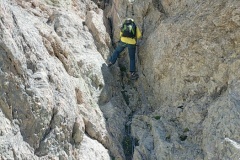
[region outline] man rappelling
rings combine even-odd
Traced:
[[[137,39],[140,39],[142,35],[140,30],[136,25],[133,19],[131,18],[127,18],[124,22],[121,28],[120,35],[120,40],[116,48],[110,58],[108,64],[109,67],[113,65],[116,61],[122,51],[123,51],[127,46],[129,55],[130,63],[130,78],[133,80],[137,79],[139,76],[136,72],[136,64],[135,66],[136,60],[135,55],[136,49]]]

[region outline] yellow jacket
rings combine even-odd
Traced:
[[[127,37],[122,37],[122,32],[120,32],[121,41],[128,44],[134,44],[132,45],[136,44],[136,39],[137,38],[138,39],[142,37],[142,35],[140,29],[137,27],[136,26],[136,38],[131,38]]]

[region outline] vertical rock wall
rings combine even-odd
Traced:
[[[121,143],[123,138],[124,126],[129,109],[124,102],[123,97],[114,93],[118,91],[119,85],[115,83],[113,77],[110,73],[105,63],[107,57],[111,48],[109,35],[105,26],[106,21],[102,10],[93,2],[89,0],[85,1],[14,1],[3,0],[0,4],[0,90],[1,97],[0,100],[0,159],[104,159],[104,160],[113,158],[120,159],[125,159]]]
[[[58,1],[52,0],[38,1],[2,0],[0,4],[0,140],[0,159],[117,159],[134,159],[138,160],[153,159],[239,159],[239,130],[239,77],[239,48],[240,2],[236,0],[211,1],[183,0],[178,1],[166,0],[116,0],[110,1],[92,0],[72,0]],[[133,17],[143,33],[143,38],[139,41],[137,66],[140,76],[139,80],[135,82],[129,81],[127,74],[129,65],[127,55],[119,57],[118,62],[112,68],[108,68],[105,63],[112,50],[112,46],[119,38],[119,27],[125,17]]]
[[[240,2],[235,0],[227,1],[189,1],[185,0],[177,1],[161,0],[157,1],[142,1],[134,0],[135,15],[132,17],[136,19],[144,34],[139,46],[140,78],[140,82],[143,86],[147,102],[140,100],[144,103],[138,107],[139,109],[144,107],[145,103],[150,106],[146,111],[155,110],[150,115],[135,115],[132,122],[132,134],[138,141],[138,146],[136,146],[133,159],[239,159],[239,120],[239,106],[237,97],[239,90],[239,46],[240,42],[239,31],[239,10]],[[120,1],[117,5],[121,5],[125,9],[129,2]],[[138,90],[141,94],[142,90],[139,86]]]

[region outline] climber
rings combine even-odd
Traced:
[[[116,61],[122,51],[123,51],[127,46],[129,55],[130,63],[130,78],[133,80],[137,79],[140,76],[136,73],[135,60],[135,55],[137,39],[141,38],[141,32],[137,26],[132,18],[127,18],[124,22],[121,28],[120,36],[120,40],[115,50],[110,58],[108,63],[108,67],[112,66]]]

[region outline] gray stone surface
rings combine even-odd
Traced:
[[[126,0],[110,1],[87,0],[81,1],[72,0],[64,1],[47,0],[43,1],[37,0],[2,0],[0,4],[0,135],[0,159],[86,159],[106,160],[110,159],[125,160],[132,159],[136,160],[187,159],[209,159],[238,160],[240,156],[239,118],[240,74],[239,70],[240,62],[240,29],[240,2],[236,0],[209,0],[205,1],[189,0],[174,1],[170,0],[138,0],[130,1]],[[106,62],[113,49],[112,44],[118,40],[121,23],[126,16],[134,18],[143,33],[143,38],[139,41],[137,66],[140,78],[134,82],[128,79],[129,56],[124,52],[113,67],[108,68]]]
[[[122,112],[118,115],[116,123],[109,128],[109,124],[104,117],[100,107],[110,102],[111,98],[109,96],[113,77],[110,73],[105,64],[106,56],[109,52],[108,47],[110,40],[105,30],[105,37],[98,36],[102,32],[98,30],[90,31],[85,22],[86,14],[86,10],[94,9],[95,5],[90,1],[83,2],[69,1],[1,1],[0,12],[1,17],[0,26],[1,30],[0,35],[0,68],[1,66],[0,79],[1,83],[0,88],[1,100],[0,98],[1,120],[1,140],[0,159],[80,159],[85,157],[106,159],[110,159],[110,156],[124,160],[124,156],[121,145],[121,136],[114,136],[124,131],[124,124],[126,115]],[[98,40],[97,37],[101,37],[102,42],[108,42],[100,44],[105,48],[104,53],[100,54],[94,42]],[[101,14],[93,21],[98,25],[103,23],[103,14],[100,10]],[[123,100],[119,95],[111,105],[114,106]],[[123,102],[121,109],[128,108]]]

